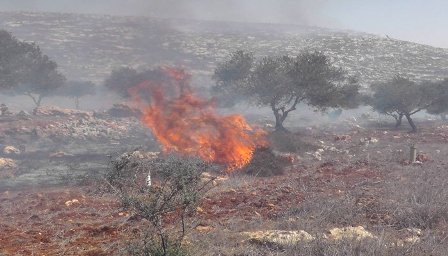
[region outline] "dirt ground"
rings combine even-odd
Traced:
[[[448,199],[448,176],[446,169],[448,162],[448,124],[437,121],[419,122],[421,129],[418,133],[408,133],[405,126],[402,130],[393,130],[390,124],[375,123],[327,125],[295,129],[290,138],[290,142],[314,144],[312,148],[295,146],[295,152],[288,152],[294,159],[283,175],[268,177],[257,177],[236,173],[225,176],[204,198],[197,210],[196,225],[187,238],[194,255],[296,255],[292,249],[284,248],[279,251],[250,243],[242,232],[262,230],[304,230],[313,235],[324,233],[330,228],[361,225],[378,236],[382,234],[388,239],[399,239],[407,228],[419,228],[423,233],[417,242],[410,246],[403,255],[441,255],[447,247],[448,207],[445,203]],[[98,184],[101,180],[96,179],[81,185],[48,185],[44,187],[7,188],[0,191],[0,255],[116,255],[145,224],[143,220],[136,220],[128,213],[123,210],[115,197],[98,191]],[[415,144],[418,149],[420,162],[409,164],[409,146]],[[411,198],[427,198],[418,199],[414,205]]]

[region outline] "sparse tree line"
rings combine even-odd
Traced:
[[[0,29],[0,93],[11,96],[24,95],[29,97],[37,107],[41,106],[43,99],[48,97],[57,96],[61,96],[70,98],[74,100],[74,104],[77,109],[80,107],[80,98],[90,95],[94,95],[97,91],[98,86],[90,81],[83,80],[67,81],[66,77],[58,71],[58,67],[57,63],[44,54],[37,44],[23,41],[16,38],[10,33]],[[167,79],[161,69],[162,68],[150,69],[140,72],[134,69],[127,67],[123,67],[112,71],[111,75],[106,79],[102,85],[107,89],[112,91],[124,98],[130,97],[128,89],[146,80],[160,80]]]
[[[257,59],[253,53],[239,50],[230,54],[228,59],[218,64],[214,72],[213,78],[216,83],[211,89],[212,93],[217,99],[220,106],[228,107],[244,101],[257,106],[270,107],[274,116],[276,130],[285,130],[284,122],[292,111],[296,110],[299,104],[303,103],[319,111],[325,111],[331,109],[351,109],[364,105],[371,106],[374,111],[395,118],[397,127],[401,126],[403,118],[407,120],[414,132],[418,129],[411,116],[421,111],[442,116],[445,121],[448,110],[448,80],[415,82],[403,76],[398,75],[382,82],[371,84],[366,93],[361,93],[357,78],[349,75],[343,68],[335,66],[328,56],[320,52],[304,52],[296,56],[268,56]],[[97,86],[90,81],[68,81],[58,70],[57,64],[41,51],[39,47],[34,43],[20,41],[8,32],[0,30],[0,89],[3,94],[14,95],[26,95],[39,107],[45,97],[62,96],[73,98],[77,109],[81,97],[95,94]],[[113,71],[102,85],[126,99],[130,96],[128,89],[146,80],[166,80],[161,68],[138,71],[127,66]]]
[[[265,57],[257,60],[252,53],[239,50],[231,54],[228,59],[218,65],[213,76],[216,83],[213,89],[217,96],[229,106],[248,99],[250,103],[271,108],[275,118],[275,130],[285,130],[283,123],[290,112],[296,110],[298,103],[305,103],[319,111],[324,111],[331,108],[340,108],[345,109],[356,108],[362,105],[371,106],[376,112],[396,118],[396,127],[402,126],[402,118],[406,118],[414,133],[418,129],[411,116],[421,111],[426,111],[431,114],[439,114],[445,119],[445,115],[448,111],[448,80],[415,82],[403,76],[398,75],[383,82],[371,84],[367,93],[361,93],[357,79],[348,75],[343,69],[333,65],[328,57],[319,52],[304,52],[296,57],[285,56]]]

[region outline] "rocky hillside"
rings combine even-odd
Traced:
[[[10,31],[21,39],[37,42],[43,50],[60,64],[61,68],[70,79],[88,79],[100,83],[114,68],[124,65],[136,67],[161,64],[178,64],[186,66],[195,73],[209,74],[217,62],[223,60],[229,52],[239,49],[253,50],[257,55],[274,54],[297,54],[303,49],[323,51],[332,57],[337,64],[357,75],[366,83],[386,78],[398,73],[409,75],[417,79],[430,79],[448,77],[448,49],[437,48],[414,43],[385,38],[365,33],[289,25],[255,24],[215,22],[204,22],[185,20],[170,20],[136,17],[126,17],[47,13],[0,13],[0,28]]]

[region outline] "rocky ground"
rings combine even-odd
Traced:
[[[157,145],[150,135],[148,130],[143,128],[138,118],[134,117],[126,117],[120,118],[111,116],[106,113],[98,113],[55,108],[56,107],[44,107],[37,109],[35,116],[24,112],[13,114],[9,116],[0,117],[0,144],[1,148],[0,157],[0,189],[24,186],[56,184],[78,180],[83,177],[100,175],[108,165],[110,158],[127,151],[142,148],[146,150],[158,149]]]
[[[272,146],[279,155],[288,156],[289,164],[281,175],[259,177],[238,172],[231,174],[211,173],[220,177],[198,206],[193,229],[187,236],[188,246],[194,255],[361,255],[442,255],[447,251],[448,205],[448,176],[446,170],[447,161],[448,124],[437,121],[420,121],[421,131],[410,135],[405,128],[395,131],[389,123],[345,121],[340,123],[298,128],[291,134],[271,136]],[[117,255],[144,225],[145,221],[137,219],[121,208],[116,198],[98,190],[101,179],[89,177],[76,186],[71,182],[41,187],[3,187],[0,196],[0,235],[1,255]],[[69,122],[52,117],[35,124],[38,135],[32,145],[51,139],[58,141],[58,136],[77,136],[72,141],[87,145],[96,144],[98,154],[108,154],[104,148],[117,150],[120,144],[111,144],[100,135],[110,127],[118,138],[111,139],[125,144],[120,126],[133,127],[133,119],[116,119],[85,117]],[[10,171],[22,164],[35,153],[22,136],[31,136],[32,130],[15,135],[23,140],[23,144],[13,144],[9,136],[3,136],[3,142],[12,143],[3,149],[2,184],[8,184],[22,173]],[[59,162],[71,161],[69,156],[77,156],[76,147],[61,147],[44,152],[49,156],[55,152],[62,151]],[[38,122],[32,118],[2,124],[2,134],[16,127],[24,126],[24,122]],[[414,143],[419,152],[416,163],[408,162],[409,148]],[[89,123],[89,130],[84,129],[79,120]],[[9,158],[16,166],[8,166],[8,162]],[[119,150],[132,150],[124,146]]]

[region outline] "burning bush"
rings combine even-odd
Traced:
[[[193,94],[189,86],[189,75],[182,70],[167,67],[164,71],[169,80],[146,81],[130,89],[129,93],[133,96],[134,101],[141,108],[143,113],[142,122],[151,129],[153,134],[162,145],[164,151],[181,153],[185,155],[198,156],[205,161],[225,165],[229,171],[242,167],[249,163],[256,148],[266,144],[264,131],[252,128],[241,115],[235,115],[221,116],[216,113],[213,101],[202,99]],[[151,95],[148,102],[147,95]]]

